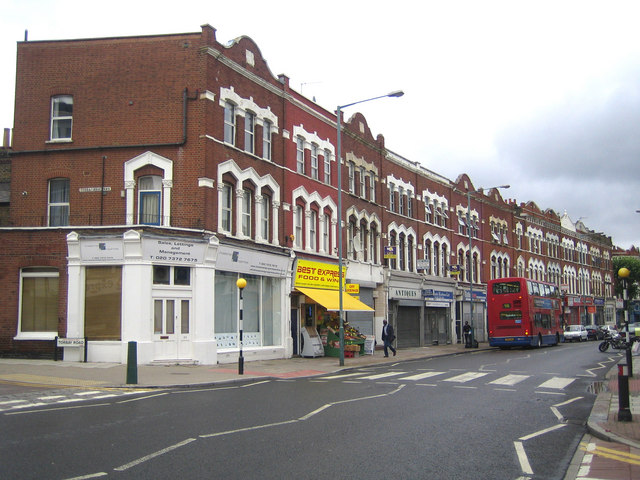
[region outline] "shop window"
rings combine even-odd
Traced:
[[[243,291],[243,347],[248,348],[252,347],[281,345],[281,279],[277,278],[241,275],[247,281],[247,285]],[[225,349],[235,349],[239,347],[239,292],[235,281],[241,276],[237,273],[217,271],[215,279],[215,314],[214,318],[215,332],[218,348]]]
[[[68,95],[60,95],[52,98],[51,105],[51,114],[50,137],[51,141],[71,140],[72,136],[73,110],[73,97]]]
[[[122,293],[122,266],[117,266],[86,267],[85,274],[85,336],[92,340],[121,340],[121,315]]]
[[[21,269],[20,308],[19,333],[53,332],[58,333],[58,301],[59,273],[57,269],[45,267],[29,267]]]
[[[65,226],[69,225],[69,198],[70,182],[68,178],[58,178],[49,180],[48,225],[51,226]]]

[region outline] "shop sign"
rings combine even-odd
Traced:
[[[451,303],[445,302],[425,301],[425,307],[448,308],[446,307],[449,307]]]
[[[196,264],[204,262],[205,252],[207,244],[203,243],[195,242],[184,239],[168,238],[159,239],[153,238],[143,238],[142,249],[143,258],[148,261],[161,263],[178,264]]]
[[[124,255],[123,243],[122,239],[95,239],[90,240],[86,239],[80,239],[80,256],[82,261],[98,261],[102,262],[115,261],[123,261]]]
[[[418,259],[417,258],[416,263],[417,270],[425,270],[425,271],[430,269],[430,260],[428,259]]]
[[[390,298],[397,299],[416,299],[416,300],[420,299],[421,292],[417,289],[406,288],[390,287],[389,294]]]
[[[295,274],[294,282],[295,287],[319,288],[333,290],[338,290],[339,286],[339,273],[338,265],[299,259],[298,258]],[[343,266],[343,279],[346,275],[346,266]]]
[[[347,293],[353,295],[358,295],[360,292],[359,284],[346,283],[344,291]]]
[[[448,302],[454,299],[452,291],[443,291],[432,289],[423,289],[423,296],[425,300],[432,301]]]
[[[263,252],[240,248],[221,245],[218,249],[216,264],[216,269],[224,271],[252,274],[258,276],[281,277],[286,276],[289,265],[290,257],[286,256],[274,255]]]
[[[472,292],[473,300],[477,302],[477,301],[486,302],[486,293],[482,291],[477,291],[475,290]],[[464,299],[465,301],[469,301],[470,297],[470,293],[467,289],[463,293]]]
[[[387,259],[396,259],[397,257],[397,247],[395,246],[385,246],[384,249],[384,258]]]

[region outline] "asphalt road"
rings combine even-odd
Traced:
[[[0,478],[32,479],[113,478],[159,479],[240,478],[244,479],[325,478],[561,479],[585,431],[585,424],[595,398],[588,386],[601,379],[613,363],[615,355],[604,355],[594,342],[528,350],[492,351],[392,364],[319,377],[248,382],[224,387],[179,389],[21,410],[0,415]]]

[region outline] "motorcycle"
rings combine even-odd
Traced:
[[[629,347],[629,345],[620,333],[606,333],[603,341],[602,341],[598,347],[600,352],[606,352],[610,346],[616,349],[625,349]],[[633,339],[631,342],[633,343]]]

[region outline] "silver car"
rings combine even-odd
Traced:
[[[586,341],[588,338],[588,334],[585,325],[569,325],[565,327],[564,334],[564,338],[565,342],[572,341],[570,342],[577,341]]]

